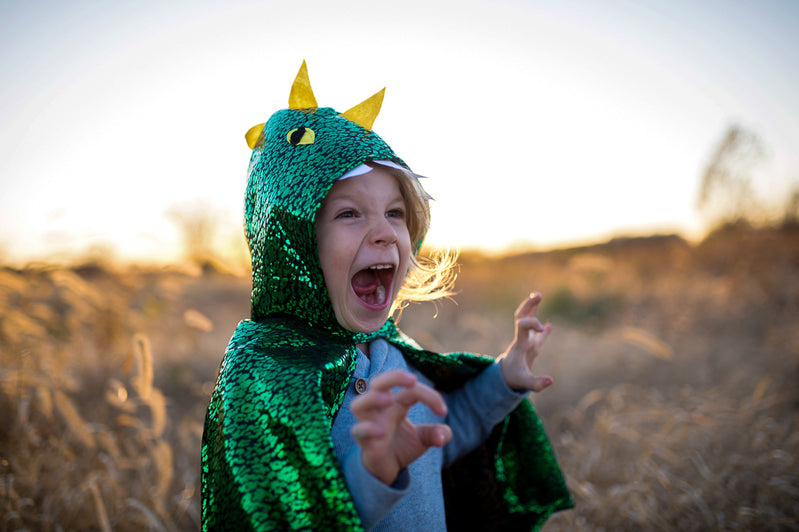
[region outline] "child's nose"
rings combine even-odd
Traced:
[[[372,230],[371,239],[373,243],[383,245],[388,245],[396,243],[398,239],[396,230],[386,217],[380,217],[376,222]]]

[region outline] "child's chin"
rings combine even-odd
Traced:
[[[354,324],[350,331],[357,333],[372,333],[378,331],[385,324],[386,318],[379,322],[379,324],[375,322]]]
[[[357,319],[347,320],[346,324],[339,320],[339,323],[346,329],[355,333],[372,333],[380,330],[388,318],[388,312],[376,316],[365,319]]]

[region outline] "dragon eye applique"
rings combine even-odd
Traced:
[[[286,139],[292,146],[313,144],[315,140],[315,134],[313,130],[305,127],[299,127],[288,132]]]

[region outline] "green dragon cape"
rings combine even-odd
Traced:
[[[316,245],[315,216],[332,184],[344,173],[369,160],[389,160],[408,168],[371,128],[382,99],[382,92],[343,114],[316,105],[304,62],[292,89],[288,109],[278,111],[264,124],[251,129],[247,136],[252,149],[245,205],[245,232],[252,257],[252,318],[239,324],[227,348],[208,409],[202,443],[202,518],[204,530],[359,530],[363,529],[336,458],[330,431],[356,363],[355,343],[384,336],[442,391],[453,390],[493,361],[470,354],[441,355],[421,349],[389,320],[380,331],[367,337],[344,330],[336,321],[324,283]],[[537,529],[552,512],[573,506],[549,442],[530,402],[525,400],[494,432],[483,445],[442,472],[449,530]]]

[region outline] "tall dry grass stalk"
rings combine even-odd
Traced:
[[[154,375],[153,364],[153,359],[149,340],[143,334],[137,334],[133,340],[133,348],[132,353],[135,364],[136,372],[131,381],[135,390],[136,390],[143,401],[148,401],[153,390],[153,379]]]
[[[111,532],[111,526],[100,491],[96,483],[92,480],[88,480],[88,487],[95,503],[98,525],[102,532]]]

